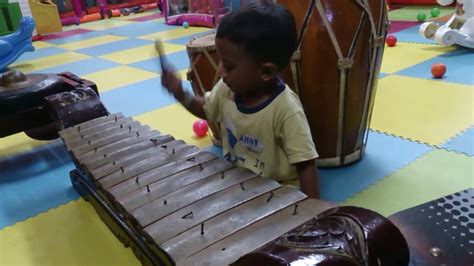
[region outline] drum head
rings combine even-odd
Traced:
[[[190,40],[187,45],[188,50],[195,51],[199,51],[203,49],[210,51],[216,50],[215,45],[215,32],[214,32],[199,36]]]

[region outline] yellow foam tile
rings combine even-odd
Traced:
[[[15,155],[19,153],[24,152],[43,145],[49,143],[49,141],[41,141],[35,140],[29,137],[24,133],[22,132],[2,138],[0,138],[0,159]]]
[[[45,42],[40,41],[36,41],[32,43],[35,48],[36,49],[40,49],[49,47],[53,46],[52,44]]]
[[[464,85],[432,80],[428,80],[395,75],[391,75],[384,78],[379,81],[371,123],[371,128],[410,139],[434,145],[438,145],[473,124],[474,103],[474,92],[471,86]]]
[[[474,170],[474,157],[469,157],[442,150],[437,149],[424,155],[413,163],[379,182],[344,202],[343,205],[358,206],[376,211],[385,216],[389,216],[395,213],[445,196],[474,186],[474,180],[472,174]]]
[[[122,51],[111,53],[106,55],[100,56],[100,58],[108,60],[122,64],[129,64],[157,57],[157,52],[156,52],[154,44],[151,44]],[[167,43],[163,43],[163,48],[167,54],[180,51],[185,50],[186,46]]]
[[[139,39],[152,40],[160,39],[164,41],[172,39],[179,38],[186,36],[202,33],[207,32],[211,29],[208,28],[196,27],[191,27],[187,29],[181,28],[174,29],[150,34],[139,37]]]
[[[158,74],[143,70],[127,66],[121,66],[109,69],[82,76],[82,78],[92,81],[97,84],[100,93],[109,90],[134,83],[153,78],[158,76]]]
[[[125,248],[101,220],[91,205],[80,199],[57,208],[6,228],[0,231],[0,265],[16,265],[29,266],[46,265],[51,266],[118,265],[131,266],[140,264],[130,248]]]
[[[134,118],[144,124],[148,125],[164,134],[171,134],[174,138],[183,140],[190,145],[194,145],[202,148],[212,145],[212,141],[209,135],[202,138],[196,137],[193,132],[193,124],[198,118],[191,114],[183,107],[179,104],[174,104],[134,117]]]
[[[73,42],[57,46],[61,48],[69,50],[76,50],[95,46],[109,43],[122,40],[127,39],[126,37],[111,35],[105,35],[107,36],[102,36],[85,40]]]
[[[381,68],[381,72],[389,74],[394,73],[422,62],[447,52],[452,50],[455,48],[435,45],[420,44],[412,43],[398,42],[396,46],[392,47],[385,46]]]
[[[81,29],[95,30],[96,31],[105,30],[122,26],[124,26],[135,23],[135,22],[130,21],[107,19],[108,20],[103,20],[87,23],[82,26]]]
[[[186,69],[184,69],[179,71],[178,72],[178,73],[180,76],[182,80],[187,80],[187,72],[190,70]]]
[[[12,65],[12,67],[21,71],[27,73],[40,70],[57,66],[90,58],[89,56],[82,54],[74,52],[67,52],[59,54],[45,57],[37,59],[22,62]]]

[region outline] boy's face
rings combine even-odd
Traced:
[[[247,93],[260,87],[263,81],[261,75],[261,64],[254,59],[240,46],[225,38],[217,38],[215,40],[217,51],[222,61],[222,64],[219,70],[224,82],[234,93]]]

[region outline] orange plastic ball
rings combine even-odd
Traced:
[[[432,65],[431,70],[432,75],[436,78],[442,78],[443,76],[446,72],[446,66],[442,63],[436,63]]]

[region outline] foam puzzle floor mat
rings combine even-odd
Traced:
[[[424,39],[417,34],[420,23],[415,20],[418,12],[426,12],[429,20],[445,20],[454,10],[442,7],[439,18],[429,18],[430,7],[405,7],[389,11],[391,22],[390,33],[398,37],[398,45],[385,48],[366,153],[363,160],[349,167],[333,169],[320,169],[322,199],[373,209],[387,216],[394,213],[473,186],[474,125],[473,118],[474,85],[472,63],[474,59],[474,50],[455,46],[445,47]],[[168,57],[178,66],[183,79],[189,66],[185,43],[196,36],[209,33],[213,29],[192,27],[188,29],[166,25],[157,10],[139,14],[65,27],[65,32],[50,35],[34,43],[36,51],[22,55],[12,66],[26,73],[55,73],[68,71],[97,83],[104,104],[110,112],[121,112],[164,133],[172,134],[176,138],[221,155],[221,150],[212,144],[211,137],[197,138],[192,131],[192,124],[196,119],[175,101],[161,86],[159,69],[152,42],[157,38],[163,39]],[[59,140],[49,142],[32,140],[22,133],[0,139],[0,265],[139,265],[131,250],[124,247],[101,221],[92,207],[81,199],[72,187],[68,174],[75,167]],[[436,62],[444,62],[448,70],[442,79],[431,78],[430,65]],[[191,91],[190,84],[185,81],[185,87]]]

